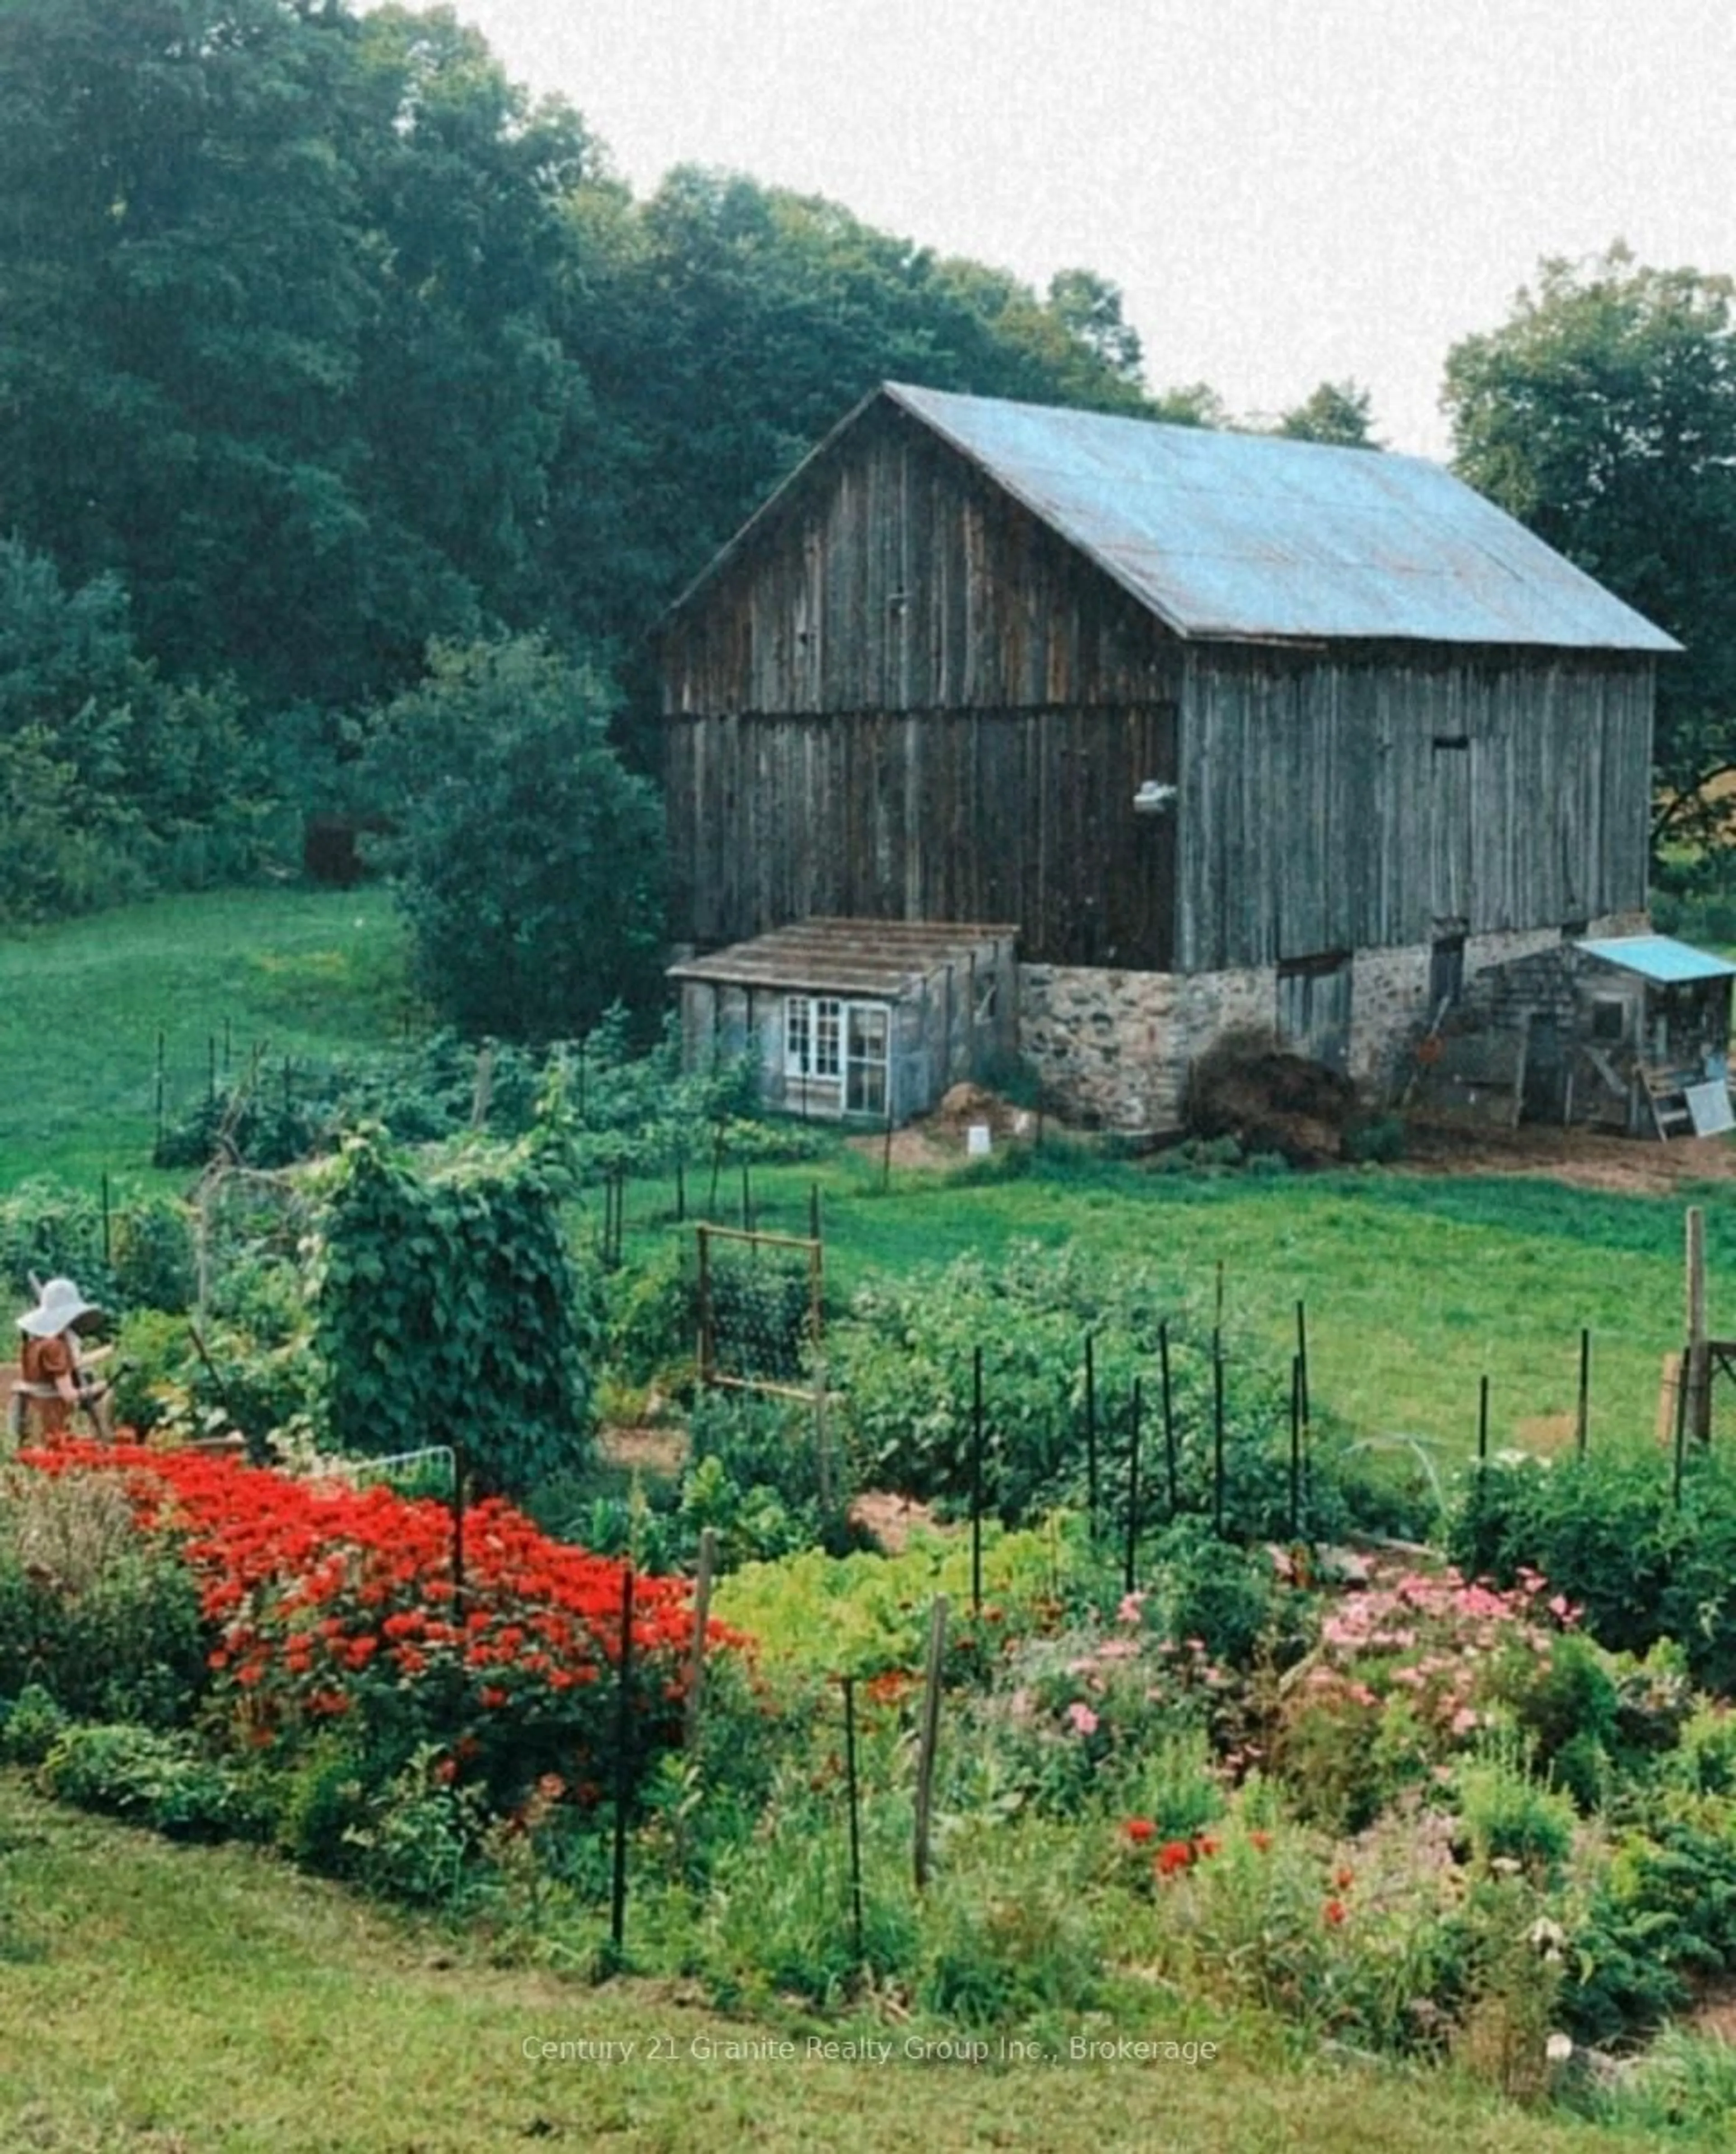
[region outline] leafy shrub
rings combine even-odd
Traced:
[[[246,1817],[235,1779],[220,1764],[199,1753],[188,1736],[132,1724],[71,1726],[53,1744],[37,1771],[43,1790],[58,1799],[144,1824],[172,1837],[204,1839],[221,1838]]]
[[[1404,1156],[1408,1135],[1402,1116],[1389,1112],[1352,1118],[1345,1125],[1340,1141],[1343,1158],[1355,1164],[1390,1164]]]
[[[632,1384],[666,1383],[673,1373],[678,1383],[690,1379],[696,1350],[697,1325],[696,1292],[687,1244],[672,1240],[660,1245],[648,1263],[610,1273],[604,1285],[605,1356],[615,1377]]]
[[[1599,2041],[1642,2031],[1686,2003],[1693,1983],[1736,1972],[1736,1807],[1726,1798],[1665,1789],[1638,1795],[1628,1807],[1610,1859],[1590,1890],[1563,1999],[1567,2024],[1582,2039]]]
[[[28,1765],[39,1764],[67,1728],[69,1718],[49,1691],[38,1682],[28,1682],[9,1704],[0,1700],[0,1757],[12,1763]]]
[[[559,1206],[564,1187],[549,1142],[538,1135],[510,1149],[467,1147],[442,1166],[418,1169],[375,1138],[352,1137],[329,1174],[313,1280],[323,1420],[340,1448],[385,1455],[421,1447],[431,1432],[462,1428],[480,1483],[492,1489],[521,1490],[584,1462],[589,1450],[590,1310],[564,1242]]]
[[[1678,1508],[1673,1500],[1667,1463],[1642,1457],[1563,1461],[1494,1459],[1467,1473],[1449,1526],[1449,1549],[1463,1568],[1509,1584],[1528,1568],[1542,1573],[1581,1610],[1585,1630],[1611,1649],[1642,1656],[1664,1637],[1678,1641],[1694,1682],[1716,1692],[1736,1691],[1736,1605],[1727,1588],[1736,1559],[1736,1471],[1717,1452],[1693,1460]]]

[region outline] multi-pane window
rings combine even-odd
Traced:
[[[841,1040],[844,1005],[838,998],[793,995],[786,998],[784,1068],[789,1076],[837,1078],[841,1073]]]
[[[884,1115],[887,1095],[887,1069],[891,1029],[889,1008],[883,1003],[847,1002],[840,998],[794,995],[786,998],[784,1019],[784,1071],[789,1079],[842,1081],[844,1111]]]

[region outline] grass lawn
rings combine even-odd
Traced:
[[[213,1046],[219,1065],[244,1064],[257,1045],[274,1069],[285,1057],[334,1059],[388,1043],[401,1029],[406,1002],[403,940],[389,896],[379,889],[334,891],[294,886],[168,897],[0,941],[0,1190],[38,1174],[91,1183],[104,1171],[135,1183],[151,1179],[159,1034],[163,1036],[168,1110],[189,1104],[207,1085]]]
[[[892,2019],[830,2027],[727,2020],[670,1987],[621,1979],[598,1988],[544,1973],[493,1968],[462,1941],[368,1907],[248,1850],[184,1848],[39,1802],[13,1773],[0,1776],[0,2145],[57,2154],[153,2149],[159,2154],[484,2154],[539,2142],[661,2154],[759,2146],[780,2150],[1030,2149],[1033,2154],[1198,2154],[1204,2149],[1305,2149],[1315,2154],[1402,2154],[1448,2146],[1458,2154],[1591,2154],[1657,2142],[1510,2109],[1458,2080],[1283,2056],[1278,2034],[1248,2025],[1174,2027],[1156,2010],[1148,2035],[1219,2041],[1213,2063],[906,2060],[906,2028]],[[894,2047],[890,2062],[830,2060],[807,2053],[808,2034],[824,2039],[871,2036]],[[636,2044],[625,2062],[581,2062],[544,2056],[540,2044]],[[792,2057],[723,2046],[791,2042]]]

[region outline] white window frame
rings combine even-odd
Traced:
[[[891,1004],[878,1000],[850,1000],[839,996],[790,993],[784,1000],[784,1074],[788,1081],[836,1085],[845,1111],[884,1113],[884,1102],[889,1095],[891,1049],[893,1029]],[[851,1093],[859,1094],[865,1085],[879,1091],[881,1105],[866,1110],[848,1105]],[[880,1033],[878,1052],[862,1052],[860,1043],[864,1027]]]

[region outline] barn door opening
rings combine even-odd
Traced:
[[[1432,745],[1429,809],[1429,880],[1431,911],[1438,922],[1468,921],[1471,913],[1472,829],[1471,761],[1468,736],[1434,736]]]
[[[1278,967],[1276,1028],[1280,1042],[1297,1053],[1342,1073],[1347,1070],[1351,1034],[1352,973],[1349,953],[1340,952],[1285,961]]]

